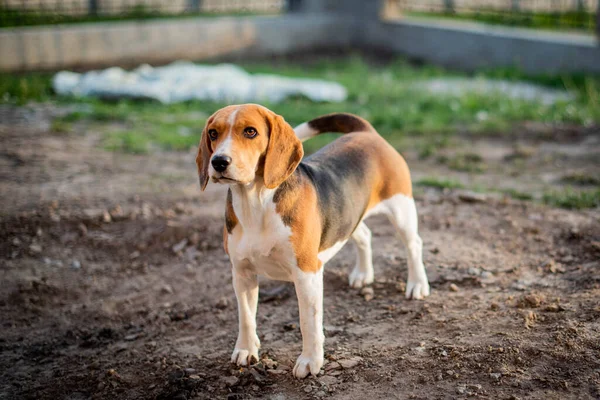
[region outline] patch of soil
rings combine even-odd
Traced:
[[[574,212],[503,199],[471,199],[428,189],[417,200],[425,259],[433,294],[424,301],[406,301],[402,292],[406,274],[406,254],[387,221],[376,217],[366,222],[372,230],[376,280],[370,292],[349,289],[346,276],[356,257],[349,244],[325,268],[325,347],[327,363],[320,376],[298,381],[290,373],[302,345],[293,286],[262,280],[257,330],[262,343],[260,362],[251,368],[236,368],[228,362],[237,333],[237,314],[228,261],[221,244],[224,189],[213,186],[200,195],[192,154],[164,153],[148,156],[119,155],[99,150],[94,131],[85,136],[51,136],[44,128],[15,123],[0,125],[2,212],[0,219],[0,316],[0,398],[47,399],[239,399],[260,397],[274,399],[335,398],[344,399],[389,398],[600,399],[600,214],[593,210]],[[411,168],[418,173],[427,166],[414,160]]]

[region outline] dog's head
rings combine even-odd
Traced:
[[[201,190],[205,189],[209,179],[221,184],[250,184],[258,179],[263,179],[266,188],[274,188],[278,186],[290,176],[303,158],[303,149],[291,126],[280,116],[262,106],[253,104],[226,106],[214,113],[207,121],[203,131],[196,160]]]

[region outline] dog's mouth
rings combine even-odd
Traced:
[[[235,179],[223,176],[213,176],[212,179],[213,182],[218,183],[225,183],[223,184],[232,183],[241,183],[241,182]]]

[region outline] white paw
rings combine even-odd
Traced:
[[[256,337],[252,339],[247,341],[251,345],[244,345],[236,344],[233,352],[231,358],[231,362],[239,366],[248,366],[255,362],[259,360],[258,354],[258,350],[260,346],[260,340]],[[243,342],[238,339],[238,343]]]
[[[297,360],[295,366],[293,370],[293,374],[296,378],[301,379],[305,378],[310,372],[313,376],[317,376],[324,362],[323,355],[311,356],[307,356],[302,353]]]
[[[430,289],[428,281],[426,277],[419,280],[408,280],[406,287],[406,299],[422,299],[430,295]]]
[[[355,267],[349,276],[349,283],[350,287],[358,289],[370,284],[374,282],[374,275],[372,270],[366,272],[362,271],[358,268]]]

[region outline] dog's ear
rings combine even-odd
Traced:
[[[280,116],[271,112],[267,118],[270,129],[269,141],[266,152],[264,166],[264,178],[265,186],[270,189],[276,188],[292,174],[300,162],[303,156],[303,149],[301,141],[298,139],[292,127]]]
[[[207,185],[209,178],[208,171],[210,160],[212,156],[212,152],[210,144],[210,139],[207,130],[208,125],[211,123],[214,118],[211,116],[207,121],[202,133],[196,158],[196,161],[199,178],[200,187],[203,192]]]

